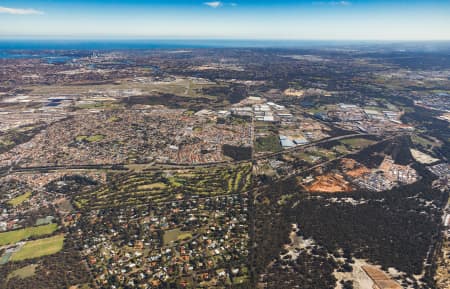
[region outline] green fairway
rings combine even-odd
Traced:
[[[429,140],[414,134],[414,135],[411,136],[411,140],[412,140],[414,144],[418,144],[424,147],[425,148],[430,148],[437,145],[438,144]]]
[[[19,261],[23,260],[36,258],[57,253],[63,248],[64,239],[64,235],[61,234],[56,236],[27,242],[19,251],[14,253],[9,261]]]
[[[93,192],[89,191],[78,194],[74,199],[74,204],[79,208],[83,207],[96,208],[107,208],[122,206],[141,206],[150,203],[156,204],[190,196],[209,196],[222,195],[247,191],[251,183],[251,166],[248,164],[241,164],[238,166],[233,166],[203,169],[205,168],[182,170],[169,174],[156,174],[150,171],[143,171],[130,175],[123,176],[117,183],[117,187],[113,189],[109,186],[105,186]]]
[[[8,205],[9,204],[15,207],[21,204],[30,198],[30,197],[32,193],[31,192],[27,192],[19,196],[8,201]]]
[[[79,142],[85,141],[90,143],[94,142],[98,142],[104,139],[105,137],[104,135],[96,134],[98,135],[93,135],[89,136],[85,135],[81,135],[76,137],[75,140]]]
[[[58,227],[58,225],[53,223],[51,224],[34,227],[30,227],[18,230],[0,233],[0,246],[11,244],[24,240],[30,237],[35,237],[52,234]]]

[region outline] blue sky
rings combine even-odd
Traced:
[[[31,1],[13,0],[0,0],[0,38],[23,37],[82,38],[185,38],[256,39],[344,40],[450,40],[450,0],[397,1],[393,0],[381,0],[377,1],[363,0],[330,1],[324,0],[299,1],[237,0],[224,1],[208,0],[173,0],[162,1],[154,0],[107,1],[99,0],[39,0]]]

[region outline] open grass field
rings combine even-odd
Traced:
[[[9,244],[13,244],[31,237],[35,237],[52,234],[58,228],[57,224],[52,223],[47,225],[32,227],[30,227],[18,230],[0,233],[0,246]]]
[[[315,156],[310,153],[302,152],[302,151],[295,154],[295,157],[306,162],[310,164],[312,164],[318,161],[319,157],[317,156]]]
[[[7,278],[6,282],[13,278],[18,278],[23,279],[34,276],[37,266],[36,264],[32,264],[18,269],[10,273]]]
[[[433,147],[437,145],[437,143],[426,139],[415,134],[411,136],[411,139],[414,144],[418,144],[426,148],[429,147]]]
[[[8,201],[8,205],[9,204],[15,207],[21,204],[27,200],[31,197],[32,192],[27,192],[19,196]]]
[[[234,277],[233,280],[233,284],[242,284],[246,283],[249,279],[248,276],[242,276],[238,277]]]
[[[168,245],[173,242],[188,239],[192,237],[192,233],[190,232],[186,232],[182,231],[179,229],[175,229],[167,231],[164,232],[163,241],[165,245]]]
[[[255,151],[258,152],[277,152],[282,150],[282,147],[279,140],[278,136],[274,135],[270,135],[270,136],[259,138],[256,139],[255,144]]]
[[[410,149],[412,155],[415,160],[423,164],[431,164],[438,161],[440,160],[433,157],[422,152],[418,150],[414,149]]]
[[[57,253],[63,248],[64,239],[64,235],[63,234],[55,236],[27,242],[20,250],[12,255],[10,261],[19,261],[23,260],[36,258]]]
[[[88,136],[84,135],[78,136],[76,138],[77,141],[86,141],[90,143],[97,142],[102,140],[106,137],[103,135],[97,134],[99,135],[94,135]]]
[[[351,138],[349,139],[345,139],[340,141],[342,144],[347,145],[353,148],[359,149],[367,147],[375,143],[375,141],[363,138]]]

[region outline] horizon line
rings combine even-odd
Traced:
[[[61,41],[59,40],[65,41],[69,40],[78,41],[237,41],[260,42],[264,41],[281,42],[297,42],[301,41],[316,42],[450,42],[450,39],[377,39],[373,38],[363,39],[344,39],[322,38],[258,38],[230,37],[177,37],[169,36],[165,37],[139,36],[63,36],[4,36],[0,35],[0,41],[32,40]]]

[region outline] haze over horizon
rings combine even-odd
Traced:
[[[223,1],[201,0],[197,1],[187,0],[164,1],[156,0],[105,1],[101,0],[51,1],[52,0],[12,1],[0,1],[0,38],[117,38],[129,38],[216,39],[220,38],[228,39],[341,40],[450,40],[450,2],[444,0],[422,1],[382,1],[362,0],[334,1],[271,1],[239,0]]]

